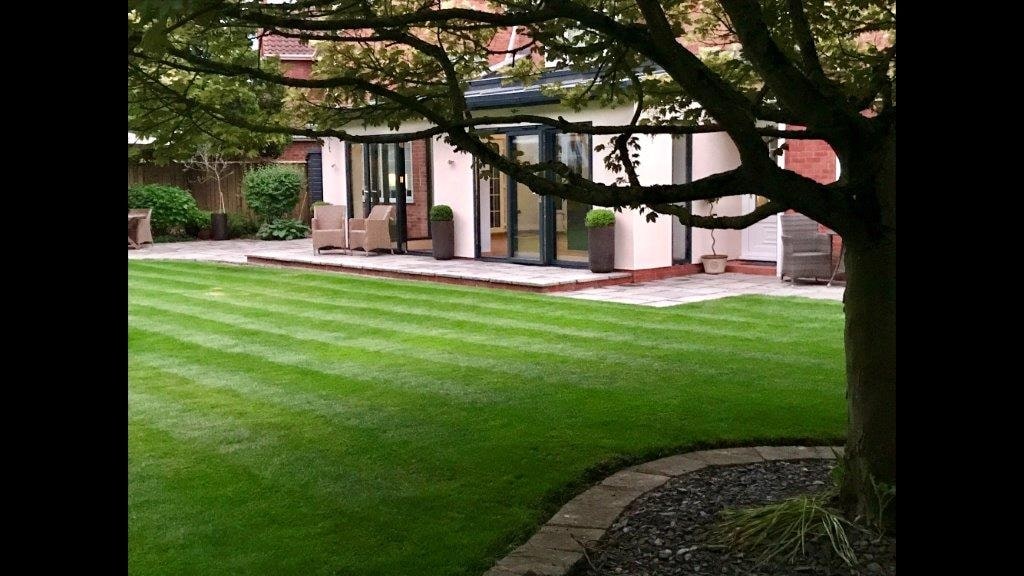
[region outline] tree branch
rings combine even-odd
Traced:
[[[804,9],[803,0],[787,0],[790,17],[793,25],[793,32],[799,48],[804,70],[812,81],[818,85],[820,89],[831,91],[831,86],[825,74],[821,64],[811,29]]]
[[[743,215],[727,217],[721,216],[702,216],[693,214],[689,208],[673,204],[658,204],[650,207],[657,213],[666,214],[676,216],[683,225],[701,228],[718,229],[742,229],[758,222],[771,215],[788,210],[786,206],[778,202],[770,201]]]

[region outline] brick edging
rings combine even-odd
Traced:
[[[597,541],[628,506],[639,497],[672,479],[711,466],[723,466],[779,460],[818,459],[831,459],[842,455],[842,447],[816,446],[809,447],[795,446],[776,447],[760,446],[756,447],[703,450],[668,457],[629,467],[613,474],[565,504],[531,539],[496,563],[484,576],[563,576],[575,568],[583,559],[583,542]]]

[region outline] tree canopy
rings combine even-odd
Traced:
[[[274,83],[242,77],[226,77],[189,68],[184,60],[165,53],[161,57],[142,59],[129,57],[128,92],[128,130],[143,141],[153,140],[142,146],[129,146],[129,157],[160,162],[189,159],[200,150],[211,151],[224,158],[243,159],[261,156],[276,156],[290,138],[285,134],[254,131],[225,122],[202,107],[230,109],[232,113],[255,123],[267,122],[282,113],[285,88]],[[153,22],[147,27],[152,33],[147,37],[146,49],[155,50],[162,44],[188,46],[189,53],[204,57],[216,58],[241,66],[252,66],[275,73],[280,73],[276,60],[260,60],[251,40],[255,35],[256,28],[206,28],[196,22],[186,22],[155,32]],[[129,30],[140,25],[137,14],[129,13]]]

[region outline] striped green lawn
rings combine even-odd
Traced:
[[[487,290],[316,273],[202,264],[129,261],[129,558],[131,574],[478,575],[590,481],[621,464],[697,446],[838,439],[845,424],[841,306],[835,302],[744,297],[659,309]]]

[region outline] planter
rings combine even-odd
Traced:
[[[720,274],[725,271],[728,255],[701,255],[701,260],[705,273],[710,274]]]
[[[432,249],[434,258],[438,260],[449,260],[454,258],[454,222],[450,220],[446,221],[432,221],[431,224]]]
[[[212,213],[211,216],[212,240],[226,240],[228,237],[228,217],[226,213]]]
[[[597,273],[606,273],[614,270],[615,252],[614,248],[615,244],[615,231],[613,226],[604,226],[600,227],[588,228],[588,253],[590,268],[591,271]]]

